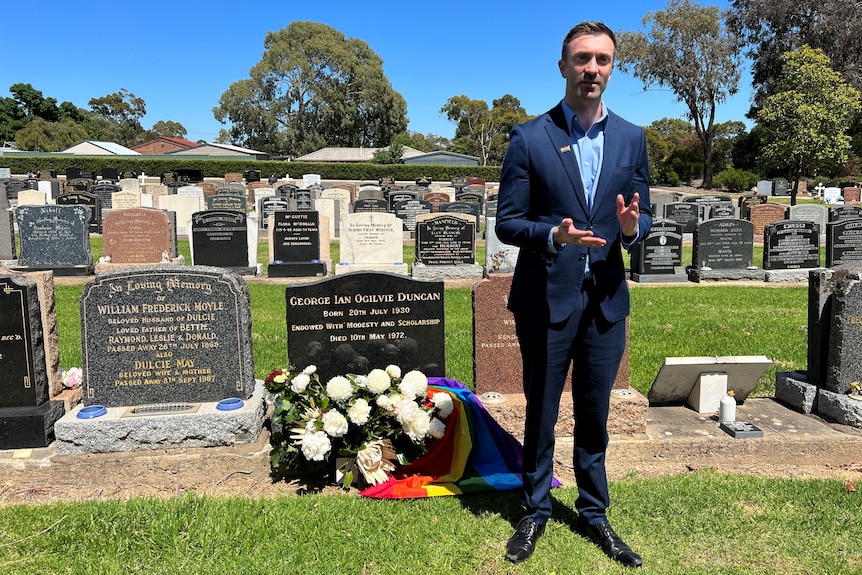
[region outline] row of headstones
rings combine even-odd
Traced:
[[[752,269],[755,227],[751,221],[735,219],[716,219],[699,223],[694,231],[691,267],[708,270]],[[771,222],[765,225],[763,233],[763,270],[782,270],[816,268],[821,267],[821,224],[801,219],[792,219]],[[645,240],[633,249],[631,268],[634,279],[653,274],[679,274],[682,265],[683,225],[671,220],[660,219],[655,221]],[[826,267],[862,262],[862,217],[840,219],[826,224]]]
[[[657,192],[651,195],[651,207],[657,216],[672,220],[684,225],[684,233],[693,233],[697,224],[710,219],[735,218],[750,220],[755,223],[755,234],[761,234],[766,224],[784,219],[798,219],[814,221],[825,231],[825,223],[858,216],[859,206],[849,205],[837,205],[825,206],[818,204],[800,204],[789,207],[783,204],[767,203],[767,197],[749,194],[738,197],[736,207],[729,196],[713,195],[690,196],[679,198],[676,194]]]

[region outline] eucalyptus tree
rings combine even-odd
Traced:
[[[214,118],[229,126],[220,133],[219,139],[280,155],[301,155],[325,146],[360,147],[383,147],[407,128],[406,101],[391,85],[383,70],[383,60],[362,40],[347,37],[330,26],[315,22],[295,21],[279,31],[266,33],[262,59],[250,69],[249,77],[232,83],[219,99],[219,105],[213,109]]]
[[[740,78],[740,58],[736,40],[730,36],[723,22],[723,14],[716,6],[703,6],[688,0],[670,0],[664,10],[649,12],[642,21],[649,32],[630,31],[618,33],[617,63],[621,71],[629,73],[643,82],[644,88],[656,87],[669,89],[688,109],[687,116],[692,122],[702,148],[703,168],[703,188],[711,189],[713,170],[711,161],[715,136],[715,118],[717,106],[737,92]]]

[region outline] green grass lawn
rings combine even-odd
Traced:
[[[504,560],[504,544],[521,513],[516,492],[399,501],[376,501],[349,495],[280,496],[276,498],[180,496],[164,500],[143,498],[126,501],[80,501],[0,506],[0,573],[7,574],[327,574],[583,574],[628,572],[570,530],[577,490],[567,486],[554,491],[557,510],[532,559],[513,567]],[[645,559],[644,574],[862,574],[862,494],[848,491],[839,480],[801,480],[725,475],[705,470],[657,479],[629,479],[611,482],[612,506],[608,514],[615,527]],[[767,355],[774,366],[761,380],[754,394],[771,395],[776,371],[805,370],[807,342],[807,288],[692,284],[684,286],[633,286],[630,357],[632,385],[645,394],[666,356]],[[253,318],[253,348],[258,378],[287,363],[284,285],[249,284]],[[445,292],[447,372],[450,377],[472,384],[472,313],[470,288],[453,288]],[[55,287],[63,368],[81,364],[79,305],[82,285]]]
[[[593,545],[573,533],[575,487],[554,490],[556,512],[530,561],[513,567],[504,560],[504,545],[521,513],[515,492],[410,500],[370,500],[351,495],[280,496],[276,498],[180,496],[165,500],[144,498],[127,501],[84,501],[12,505],[0,508],[0,572],[9,575],[58,574],[224,575],[289,574],[305,575],[366,574],[567,574],[626,573],[626,569],[611,562]],[[665,575],[730,574],[859,574],[862,570],[859,535],[862,531],[862,495],[848,492],[839,481],[768,479],[700,472],[657,479],[636,479],[612,482],[610,518],[616,529],[646,560],[640,573]]]

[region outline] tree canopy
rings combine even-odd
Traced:
[[[857,0],[731,0],[727,18],[728,29],[738,37],[741,44],[749,46],[746,55],[752,59],[753,76],[752,81],[755,91],[753,116],[766,97],[776,91],[775,85],[781,71],[785,53],[797,50],[804,44],[821,50],[831,59],[833,68],[844,76],[851,85],[862,90],[862,3]]]
[[[217,120],[229,126],[220,135],[220,140],[263,150],[275,155],[301,155],[326,146],[363,147],[383,147],[407,128],[406,101],[391,85],[384,73],[381,59],[363,40],[348,38],[330,26],[314,22],[294,21],[284,29],[266,34],[262,59],[250,71],[250,77],[233,83],[223,94],[213,112]]]
[[[507,93],[501,98],[494,100],[491,108],[485,100],[472,99],[465,95],[452,96],[440,110],[457,127],[451,149],[456,152],[480,157],[481,165],[495,164],[501,165],[508,145],[510,132],[517,124],[527,121],[530,117],[520,103],[519,99]]]
[[[781,72],[775,83],[775,92],[766,98],[756,117],[762,129],[761,161],[765,166],[785,169],[793,185],[790,202],[794,204],[800,175],[822,173],[836,169],[847,160],[850,149],[850,138],[847,134],[848,127],[860,104],[860,93],[846,82],[841,74],[832,69],[829,57],[821,50],[804,45],[797,51],[784,53]]]
[[[632,74],[643,82],[645,90],[654,85],[669,88],[680,102],[685,104],[702,147],[703,167],[703,188],[712,188],[712,157],[715,134],[714,120],[717,106],[739,90],[740,67],[736,41],[730,37],[722,23],[722,15],[717,7],[705,7],[688,0],[670,0],[665,10],[649,12],[642,21],[649,30],[647,34],[640,32],[623,32],[618,35],[618,63],[621,70]]]

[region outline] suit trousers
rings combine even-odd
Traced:
[[[552,510],[550,492],[553,476],[554,430],[569,367],[573,363],[572,388],[575,418],[574,470],[579,491],[576,508],[585,521],[592,524],[602,520],[610,503],[605,466],[605,454],[608,443],[607,422],[609,410],[610,395],[626,345],[626,320],[613,323],[605,321],[599,308],[596,291],[591,279],[587,279],[579,291],[575,289],[572,295],[577,301],[574,312],[565,322],[549,325],[530,317],[515,317],[516,330],[522,353],[526,415],[523,458],[523,483],[522,503],[535,523],[544,524],[550,518]]]

